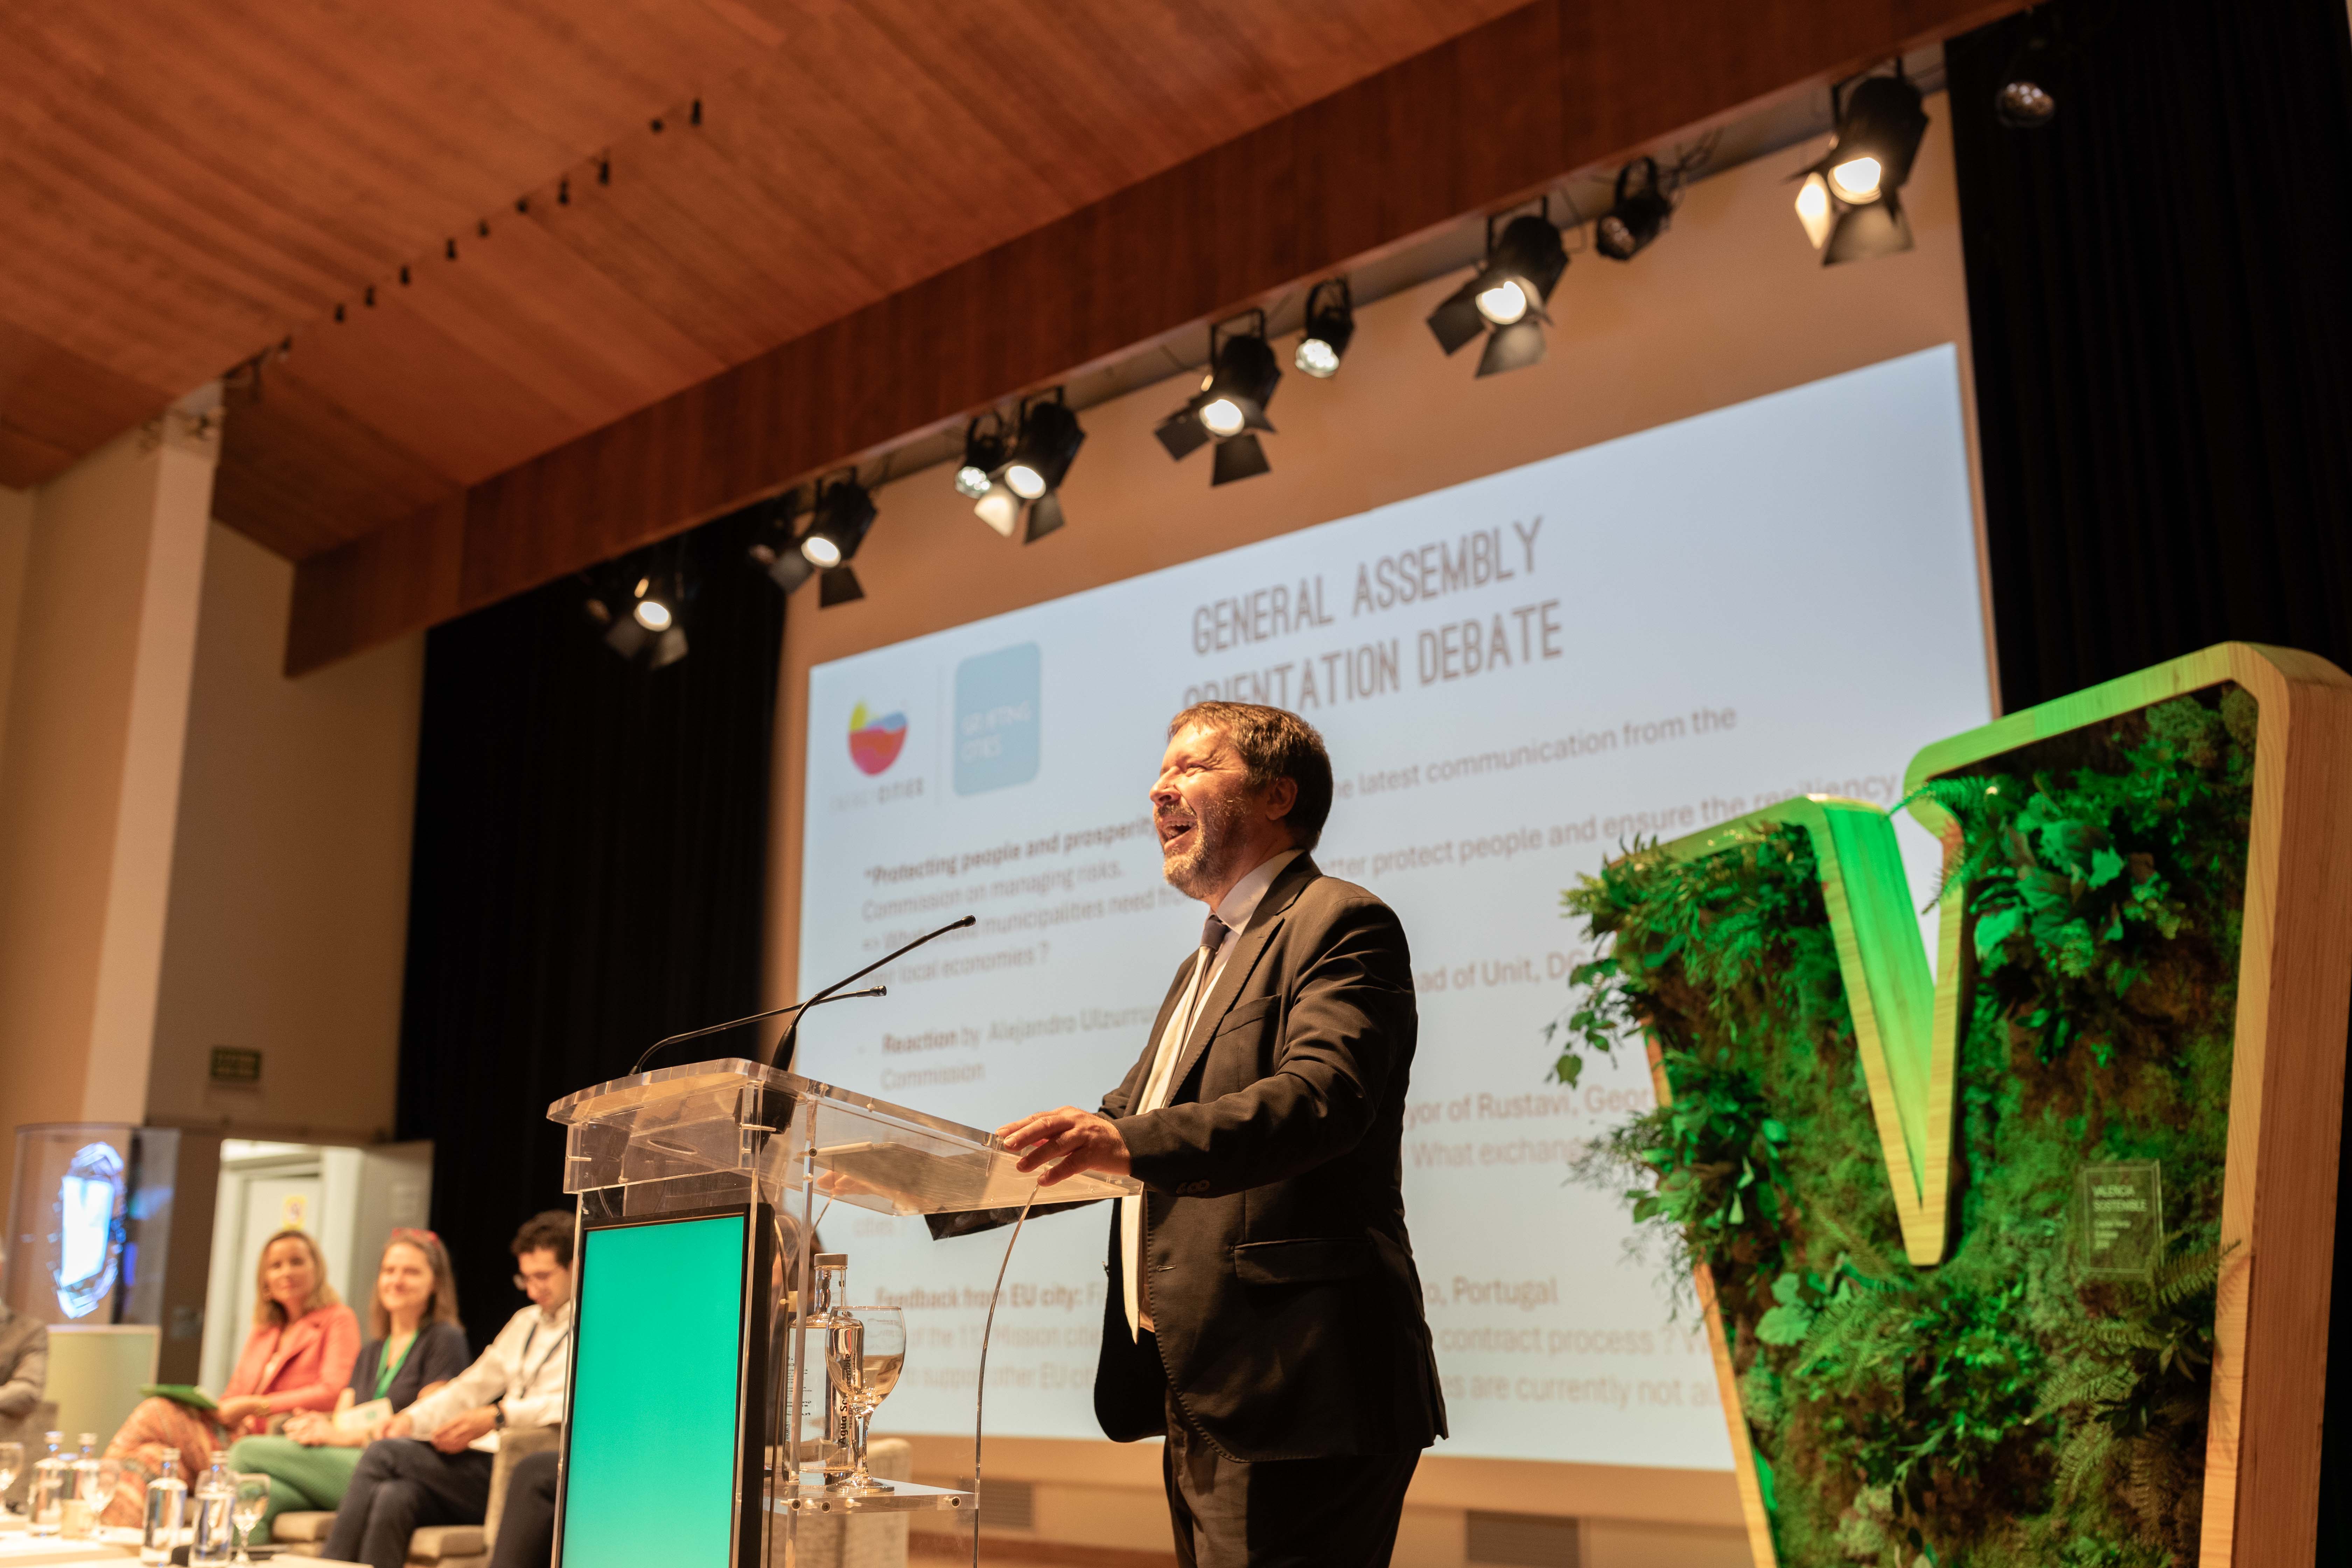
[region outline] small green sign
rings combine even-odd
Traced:
[[[209,1079],[213,1083],[251,1086],[258,1085],[261,1078],[262,1053],[257,1049],[215,1046],[210,1052]]]
[[[2154,1161],[2086,1163],[2079,1170],[2077,1199],[2080,1271],[2084,1278],[2146,1279],[2164,1252],[2160,1163]]]

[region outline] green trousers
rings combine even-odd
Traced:
[[[273,1520],[282,1512],[312,1510],[334,1511],[341,1501],[363,1450],[358,1447],[310,1447],[282,1436],[259,1436],[242,1439],[230,1449],[226,1461],[231,1471],[244,1473],[260,1472],[272,1477],[268,1508],[251,1540],[255,1545],[269,1542]]]

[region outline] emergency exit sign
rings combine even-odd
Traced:
[[[210,1050],[209,1080],[217,1084],[253,1086],[259,1084],[262,1069],[262,1053],[257,1049],[215,1046]]]

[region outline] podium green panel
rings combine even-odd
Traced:
[[[739,1212],[585,1228],[583,1237],[558,1568],[730,1568],[742,1514],[737,1489],[742,1440],[746,1353],[744,1328],[751,1240],[747,1214]]]

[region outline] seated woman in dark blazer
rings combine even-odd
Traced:
[[[288,1419],[281,1436],[248,1437],[236,1444],[227,1458],[232,1471],[267,1473],[273,1479],[268,1511],[252,1538],[257,1544],[269,1540],[269,1521],[284,1511],[336,1510],[349,1485],[362,1450],[393,1415],[464,1370],[471,1357],[459,1317],[449,1257],[438,1237],[430,1231],[402,1228],[394,1230],[383,1254],[370,1311],[370,1333],[332,1415],[304,1413]]]

